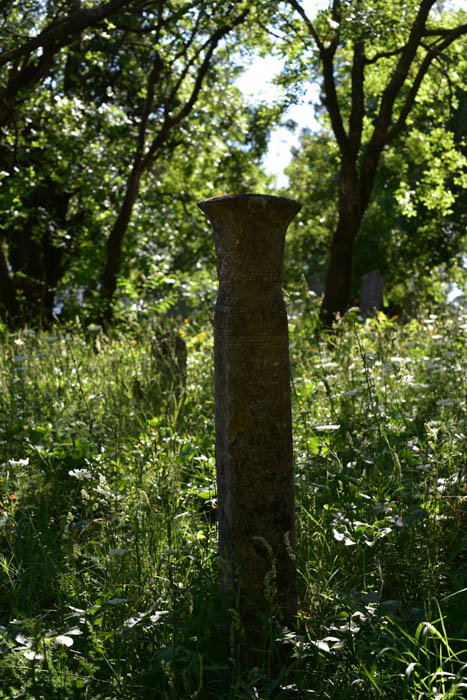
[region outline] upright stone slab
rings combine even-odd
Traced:
[[[324,292],[325,288],[325,275],[321,273],[314,273],[310,276],[307,276],[306,279],[309,291],[312,292],[318,296],[322,296]]]
[[[371,271],[361,277],[360,306],[360,313],[365,318],[372,315],[381,310],[383,306],[384,280],[382,276],[376,271]]]
[[[271,599],[277,603],[285,621],[292,623],[296,613],[296,584],[293,463],[287,316],[282,293],[283,259],[286,228],[301,207],[299,203],[284,198],[251,194],[220,196],[200,202],[199,206],[208,217],[214,229],[219,287],[215,313],[215,346],[216,456],[220,555],[223,561],[223,590],[240,593],[240,610],[245,620],[257,620],[258,608]]]

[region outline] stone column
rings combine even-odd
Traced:
[[[363,317],[366,318],[375,314],[382,309],[383,305],[384,285],[384,278],[376,271],[371,271],[361,277],[360,306],[360,312]]]
[[[261,608],[276,606],[284,622],[293,623],[296,612],[296,583],[293,462],[287,316],[282,293],[283,259],[286,228],[301,207],[296,201],[278,197],[250,194],[246,195],[223,195],[198,203],[214,228],[219,289],[215,313],[214,358],[215,362],[216,456],[220,556],[223,562],[223,589],[239,596],[240,611],[245,621],[253,625]]]

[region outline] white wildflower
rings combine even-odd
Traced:
[[[8,462],[9,465],[14,467],[21,466],[28,466],[29,464],[29,458],[24,458],[26,459],[21,459],[17,460],[11,459]]]

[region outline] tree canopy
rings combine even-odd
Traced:
[[[0,60],[0,317],[11,324],[48,323],[58,302],[70,311],[87,308],[91,319],[108,323],[120,299],[154,292],[164,278],[190,276],[203,260],[209,270],[214,257],[207,230],[194,205],[196,200],[225,191],[274,191],[260,165],[270,131],[280,120],[284,105],[297,100],[307,83],[320,81],[319,133],[305,133],[289,170],[290,194],[304,203],[301,221],[291,240],[297,270],[328,271],[321,315],[326,324],[345,311],[358,291],[358,277],[373,268],[384,272],[391,301],[398,302],[406,276],[426,278],[436,265],[450,266],[465,251],[466,121],[467,67],[464,38],[467,31],[465,12],[444,11],[436,0],[332,0],[327,8],[311,18],[298,0],[278,4],[267,1],[115,0],[100,2],[70,0],[65,3],[16,0],[0,3],[3,42]],[[280,80],[287,93],[283,104],[249,106],[235,86],[245,52],[275,52],[286,60]]]
[[[0,262],[4,272],[2,307],[14,319],[51,313],[56,285],[79,255],[83,266],[83,250],[88,279],[81,279],[99,290],[99,314],[109,319],[122,260],[123,244],[140,191],[143,176],[159,162],[159,174],[168,168],[175,148],[194,148],[184,123],[190,116],[193,122],[211,119],[199,106],[201,95],[208,104],[212,94],[227,85],[226,56],[229,44],[227,37],[248,18],[246,3],[178,2],[161,1],[152,3],[118,3],[112,3],[113,15],[100,13],[71,8],[68,16],[60,16],[60,6],[47,5],[51,19],[43,18],[43,4],[18,8],[17,21],[23,20],[20,8],[29,20],[30,33],[34,34],[35,21],[43,20],[44,29],[3,53],[5,91],[18,70],[33,74],[38,80],[23,83],[10,107],[2,133],[1,155],[3,176],[8,180],[3,192],[2,208],[5,219],[3,242],[8,247]],[[55,59],[40,71],[33,69],[50,49]],[[226,117],[212,115],[212,121],[218,123]],[[98,260],[102,268],[97,278],[95,267]]]
[[[314,19],[310,18],[297,0],[288,0],[287,5],[291,12],[282,13],[283,50],[288,57],[289,66],[283,77],[284,84],[293,85],[305,70],[312,79],[321,79],[322,105],[326,112],[326,123],[336,145],[338,178],[336,192],[338,204],[331,243],[325,290],[321,312],[322,321],[329,325],[337,313],[344,313],[349,304],[354,247],[362,229],[364,218],[370,206],[383,156],[390,146],[397,148],[401,136],[409,134],[413,153],[417,139],[424,158],[434,152],[447,122],[446,110],[459,108],[459,98],[465,95],[461,88],[456,94],[452,87],[460,83],[460,73],[465,77],[465,63],[462,40],[467,32],[465,13],[444,13],[434,0],[403,2],[360,0],[334,1]],[[416,200],[431,211],[440,207],[443,214],[450,212],[456,195],[444,186],[451,176],[453,187],[465,188],[465,142],[456,144],[453,134],[443,139],[443,154],[425,170],[424,178],[413,191],[404,188],[404,177],[408,167],[405,158],[396,195],[401,204],[406,197],[405,213],[409,214],[408,205]],[[428,134],[416,127],[422,123]],[[373,240],[378,241],[381,235],[376,231]]]

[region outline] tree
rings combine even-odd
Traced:
[[[217,2],[181,5],[175,16],[170,6],[158,8],[156,16],[149,22],[138,27],[140,41],[144,37],[149,60],[145,85],[140,88],[140,105],[136,112],[137,128],[135,132],[132,161],[121,206],[107,241],[106,261],[102,277],[102,318],[107,321],[111,318],[112,301],[115,291],[121,264],[122,244],[137,197],[142,176],[163,152],[172,134],[190,114],[199,97],[205,79],[213,63],[213,56],[220,42],[246,19],[249,11],[243,3],[223,3],[221,13]],[[158,47],[151,51],[152,46]]]
[[[0,242],[0,266],[6,277],[0,286],[0,310],[4,318],[39,321],[50,317],[56,287],[79,257],[86,266],[85,285],[95,281],[100,294],[100,317],[109,320],[124,249],[123,244],[145,174],[158,163],[158,176],[165,169],[176,148],[194,146],[185,138],[187,119],[192,117],[201,96],[209,103],[208,87],[214,92],[224,86],[222,73],[230,74],[216,57],[228,54],[227,38],[247,19],[248,10],[245,2],[218,3],[214,1],[165,0],[120,3],[110,2],[114,13],[99,17],[74,5],[64,16],[60,4],[28,4],[18,1],[8,21],[14,40],[2,56],[4,84],[9,95],[8,109],[4,116],[0,153],[3,188],[0,194],[0,211],[4,224]],[[43,60],[45,54],[51,54],[46,66]]]
[[[154,316],[154,309],[164,309],[170,301],[180,300],[180,295],[195,310],[205,303],[213,304],[215,260],[212,232],[196,204],[199,200],[224,192],[243,193],[266,190],[273,185],[258,164],[265,149],[271,120],[276,120],[276,110],[262,106],[246,109],[241,92],[234,86],[228,70],[224,69],[217,81],[217,89],[209,91],[209,99],[200,100],[177,138],[184,139],[171,151],[169,160],[159,159],[151,170],[142,180],[140,195],[123,245],[122,260],[113,312],[118,316],[122,312],[128,317],[131,299],[132,317]]]
[[[383,151],[374,184],[372,196],[355,242],[350,293],[350,305],[358,305],[361,275],[378,269],[385,279],[385,297],[391,308],[403,306],[404,298],[413,292],[433,292],[438,280],[436,270],[452,273],[467,251],[467,211],[465,199],[462,195],[462,184],[467,183],[462,171],[467,153],[463,137],[467,126],[462,108],[466,103],[460,95],[459,106],[451,114],[450,101],[443,96],[444,109],[436,109],[432,115],[433,97],[428,101],[420,100],[411,115],[411,128],[400,134],[394,142],[394,148]],[[338,169],[338,149],[330,128],[314,133],[306,130],[302,133],[300,146],[294,150],[292,162],[286,170],[289,179],[288,194],[302,203],[298,224],[291,230],[287,250],[295,263],[292,267],[296,271],[305,268],[306,274],[318,273],[323,276],[329,261],[329,251],[337,219]],[[436,94],[438,85],[429,77],[426,86],[426,96]],[[467,78],[467,63],[458,66],[459,78]]]
[[[319,14],[313,22],[297,0],[286,0],[296,14],[287,18],[287,32],[294,31],[296,39],[288,44],[288,51],[294,70],[284,77],[284,82],[291,82],[306,65],[306,59],[311,60],[312,72],[322,71],[322,99],[337,146],[339,163],[337,219],[331,242],[329,265],[321,311],[323,324],[330,325],[338,313],[343,314],[348,306],[354,246],[371,200],[383,152],[410,126],[410,118],[422,94],[427,76],[437,70],[443,73],[449,71],[450,51],[467,32],[467,24],[462,23],[463,14],[438,14],[434,12],[436,0],[345,0],[333,0],[329,9]],[[314,49],[310,59],[310,45]]]
[[[50,321],[57,287],[80,256],[83,276],[80,285],[87,285],[96,272],[96,262],[101,259],[103,233],[111,221],[114,196],[123,182],[123,167],[125,119],[118,109],[89,109],[89,104],[73,92],[63,93],[63,81],[57,68],[54,82],[47,82],[15,112],[14,129],[9,129],[0,148],[2,158],[0,198],[0,216],[2,224],[0,238],[8,265],[9,291],[0,297],[3,317],[13,323],[42,323]]]
[[[114,0],[82,8],[78,0],[73,0],[67,3],[27,3],[22,0],[0,3],[0,19],[2,27],[2,50],[0,54],[0,177],[2,181],[2,194],[3,224],[0,236],[0,265],[2,276],[0,287],[0,315],[14,320],[23,316],[23,300],[30,297],[40,317],[40,308],[51,304],[51,291],[61,274],[65,245],[63,236],[59,246],[54,244],[49,225],[63,224],[71,194],[65,190],[57,191],[57,180],[52,168],[38,180],[36,188],[31,185],[42,159],[36,157],[40,150],[44,155],[45,149],[37,148],[37,88],[47,80],[51,83],[64,48],[76,44],[84,30],[119,14],[125,8],[138,12],[143,4],[134,0]],[[35,142],[33,147],[27,145],[25,150],[31,159],[23,161],[24,152],[20,152],[22,139]],[[30,105],[33,96],[33,115],[20,115],[26,104]],[[47,222],[45,214],[49,206],[53,210]],[[65,72],[71,74],[74,65],[69,63]],[[19,168],[24,169],[24,179],[18,178]],[[24,226],[18,225],[22,218]]]
[[[11,2],[1,2],[0,7],[0,15],[3,24],[2,31],[7,43],[0,54],[0,67],[7,67],[7,75],[2,76],[4,81],[0,89],[0,128],[10,121],[22,94],[44,80],[51,72],[56,54],[69,45],[87,28],[94,26],[122,12],[124,8],[130,8],[134,11],[138,11],[146,4],[138,0],[114,0],[91,7],[82,8],[79,0],[69,0],[65,5],[58,3],[39,4],[31,10],[31,4],[18,0]]]

